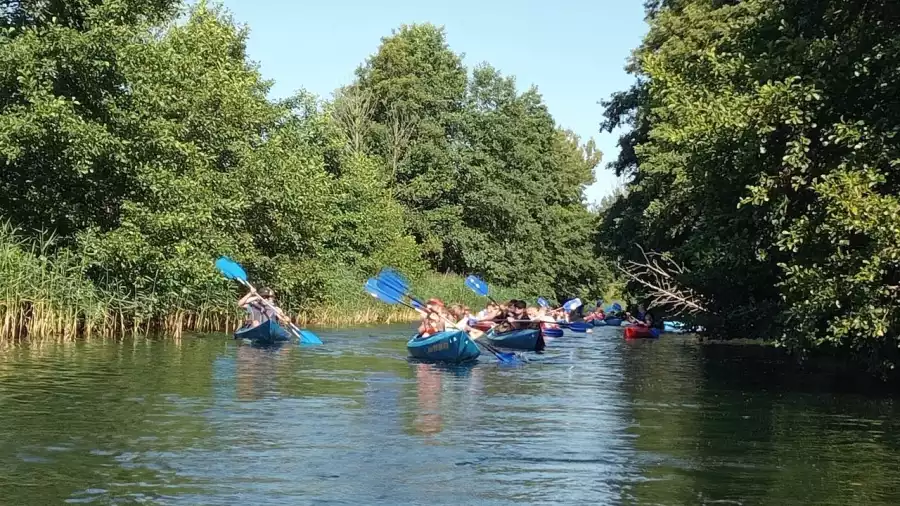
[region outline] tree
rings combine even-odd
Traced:
[[[615,95],[607,104],[607,129],[626,122],[632,128],[619,142],[625,147],[615,168],[632,173],[626,198],[620,199],[605,213],[600,245],[625,258],[634,258],[636,242],[647,249],[668,253],[691,269],[680,281],[708,301],[712,315],[707,322],[722,333],[730,327],[755,336],[782,335],[782,341],[797,351],[834,347],[861,353],[875,368],[890,368],[897,357],[896,339],[900,326],[897,286],[900,274],[897,246],[898,166],[896,76],[900,54],[892,36],[900,24],[900,9],[890,1],[858,3],[837,0],[718,2],[695,0],[656,5],[644,44],[636,51],[632,68],[639,80],[629,93]]]

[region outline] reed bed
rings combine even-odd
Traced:
[[[235,293],[224,284],[209,287],[207,293],[194,294],[191,300],[172,300],[155,293],[131,293],[124,287],[111,283],[93,284],[86,275],[88,267],[82,258],[65,249],[57,249],[51,253],[54,238],[46,237],[36,242],[18,239],[14,228],[0,224],[0,341],[8,342],[23,339],[57,341],[68,341],[80,338],[110,338],[157,335],[179,337],[185,332],[232,332],[242,324],[245,315],[235,304]],[[419,314],[402,306],[392,306],[376,300],[363,291],[363,280],[340,268],[339,272],[325,288],[326,293],[320,302],[293,312],[298,325],[350,326],[415,321]],[[412,281],[412,292],[423,299],[438,297],[448,304],[461,303],[477,312],[488,300],[475,294],[465,287],[463,277],[451,274],[428,273]],[[492,287],[492,296],[498,300],[520,297],[518,293]]]

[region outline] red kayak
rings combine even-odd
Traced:
[[[658,329],[640,325],[635,325],[630,327],[626,327],[624,330],[625,338],[628,339],[653,338],[658,338],[662,332]]]

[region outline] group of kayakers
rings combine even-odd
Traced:
[[[635,314],[623,311],[619,304],[614,304],[607,313],[600,300],[594,310],[583,316],[575,311],[567,311],[561,307],[529,306],[524,300],[512,299],[505,303],[490,302],[487,306],[476,314],[472,314],[469,307],[458,303],[447,306],[439,299],[433,298],[426,301],[417,334],[423,339],[451,328],[467,331],[473,340],[483,336],[485,331],[493,329],[495,333],[500,333],[524,329],[541,329],[558,328],[560,323],[569,323],[580,320],[587,322],[602,321],[613,318],[648,327],[653,327],[653,318],[643,305],[639,305]],[[257,290],[252,289],[236,303],[248,312],[243,328],[253,328],[271,319],[282,320],[286,317],[275,304],[275,292],[267,287]]]
[[[602,321],[609,319],[617,319],[631,323],[635,325],[643,325],[649,327],[653,327],[653,320],[652,316],[646,309],[644,305],[638,304],[637,311],[633,314],[623,310],[619,304],[613,304],[608,313],[603,307],[603,300],[597,302],[595,310],[585,315],[583,319],[587,322]]]
[[[447,306],[440,299],[432,298],[426,302],[418,329],[418,335],[423,339],[451,328],[467,331],[474,340],[481,337],[485,331],[493,329],[496,334],[517,330],[558,328],[560,323],[569,323],[580,320],[588,322],[610,318],[618,318],[636,325],[653,326],[652,317],[641,304],[635,315],[621,310],[619,305],[615,304],[608,314],[603,308],[602,301],[598,302],[596,309],[582,317],[573,311],[567,311],[561,307],[556,308],[535,306],[529,306],[524,300],[512,299],[505,303],[492,302],[476,314],[472,313],[469,307],[458,303]]]

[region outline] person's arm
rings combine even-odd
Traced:
[[[260,299],[255,289],[251,289],[248,293],[239,300],[237,304],[240,307],[245,308],[251,303]]]

